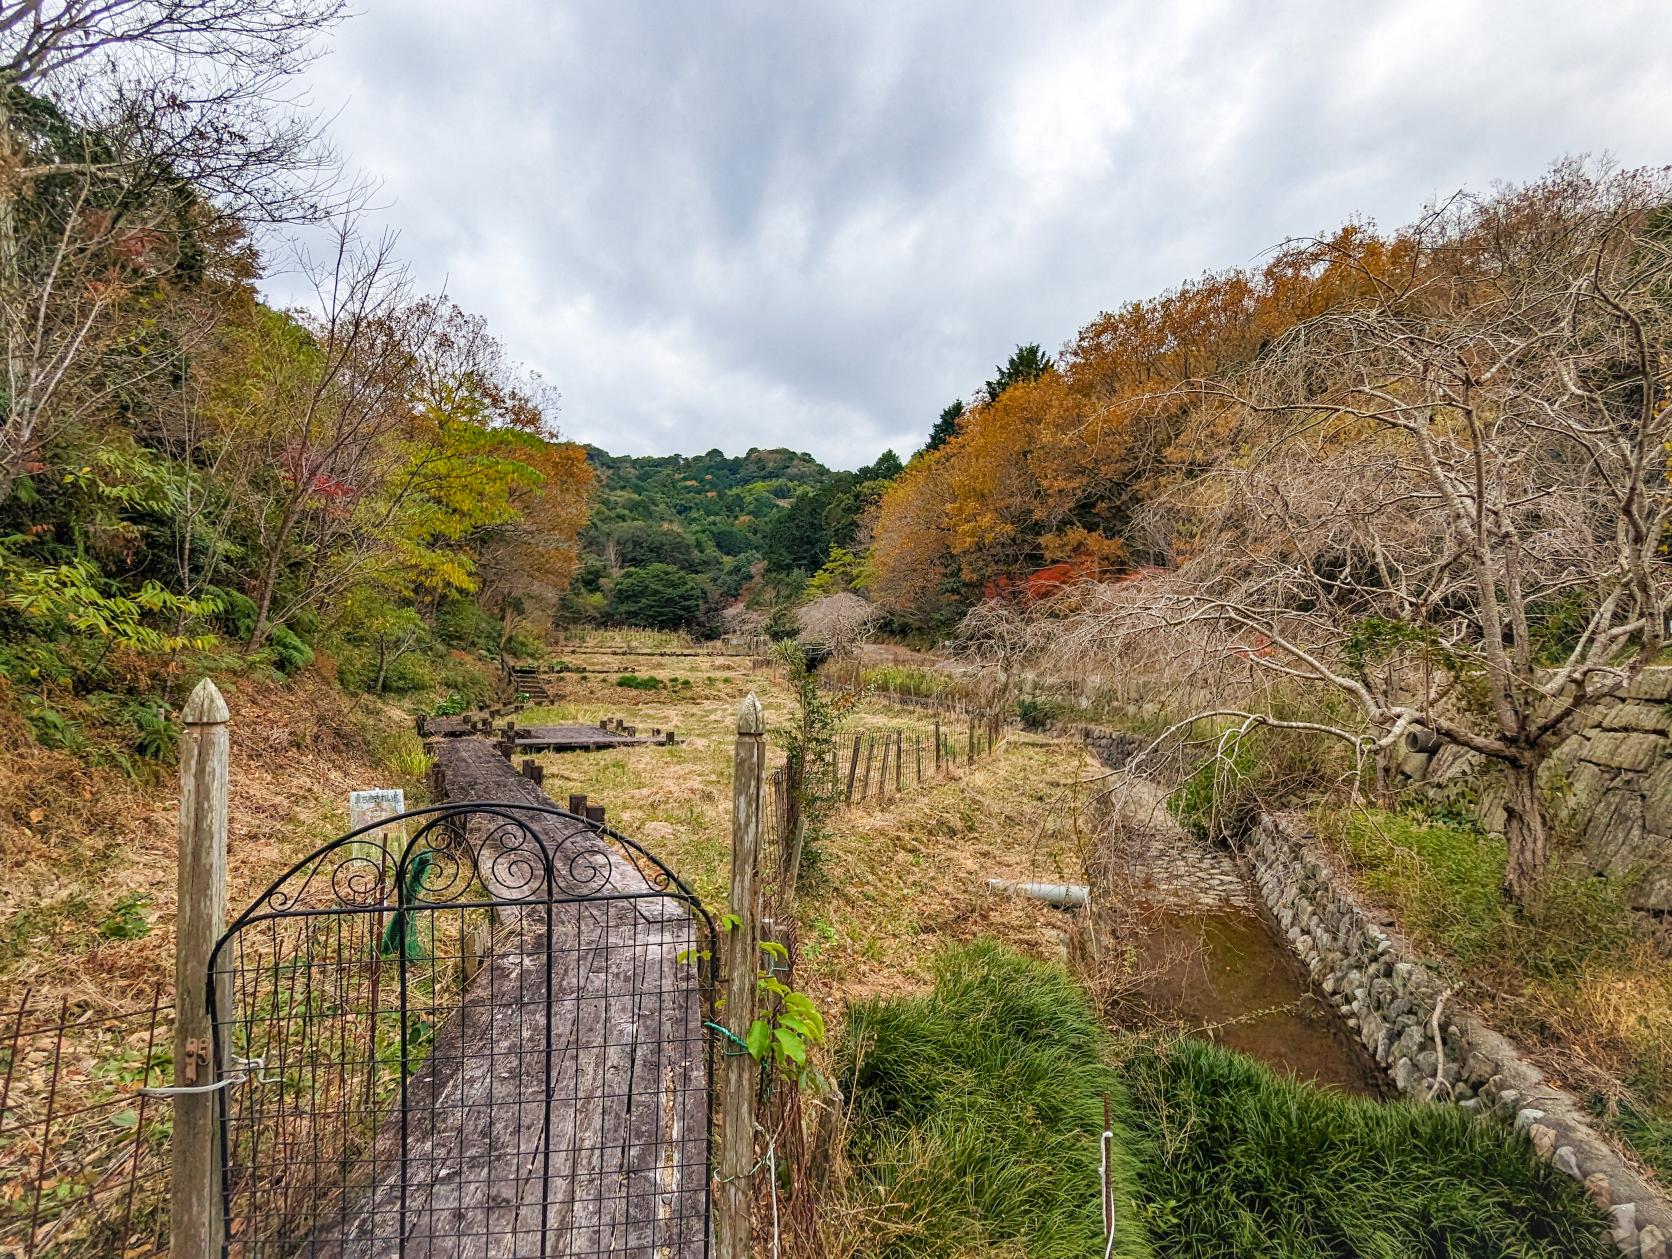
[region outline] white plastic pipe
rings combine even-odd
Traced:
[[[1016,882],[1000,879],[988,879],[988,886],[996,890],[1012,892],[1045,902],[1059,908],[1069,909],[1083,907],[1089,899],[1089,888],[1085,885],[1026,882]]]

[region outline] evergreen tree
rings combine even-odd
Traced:
[[[612,619],[622,624],[651,629],[676,629],[694,625],[702,614],[703,590],[691,576],[668,564],[654,563],[647,566],[623,570],[610,592],[609,611]]]
[[[1018,346],[1005,365],[996,368],[996,378],[987,382],[984,387],[984,395],[987,402],[992,403],[1007,389],[1013,385],[1033,380],[1055,369],[1051,356],[1044,354],[1037,342]]]
[[[958,422],[965,412],[964,402],[957,400],[945,407],[932,428],[927,442],[924,448],[925,452],[936,450],[954,437],[958,431]]]

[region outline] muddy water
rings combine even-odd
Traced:
[[[1139,1002],[1156,1022],[1190,1031],[1257,1058],[1281,1072],[1355,1094],[1384,1096],[1381,1073],[1301,979],[1295,965],[1258,916],[1241,908],[1207,912],[1164,912],[1153,916],[1129,938],[1137,950],[1138,973],[1144,976]]]
[[[1121,972],[1133,976],[1138,990],[1127,994],[1140,1016],[1166,1027],[1204,1036],[1259,1059],[1282,1073],[1357,1094],[1385,1096],[1383,1073],[1310,984],[1296,959],[1257,911],[1233,854],[1188,834],[1169,813],[1165,788],[1145,778],[1120,774],[1111,797],[1117,812],[1099,847],[1092,876],[1098,899],[1111,910],[1106,929],[1125,954]],[[1107,765],[1115,754],[1099,752]]]

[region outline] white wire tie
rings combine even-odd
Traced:
[[[137,1091],[142,1095],[156,1097],[191,1096],[211,1093],[247,1082],[253,1078],[259,1083],[273,1083],[277,1077],[266,1077],[264,1059],[260,1057],[244,1058],[231,1055],[235,1070],[216,1082],[202,1085],[142,1087]]]

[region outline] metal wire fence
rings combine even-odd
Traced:
[[[167,1085],[172,1066],[172,1008],[159,984],[143,1005],[116,1012],[78,1007],[67,999],[39,1003],[28,989],[0,1004],[0,1255],[65,1259],[114,1255],[137,1258],[168,1253],[166,1206],[172,1113],[168,1103],[141,1093],[143,1087]]]

